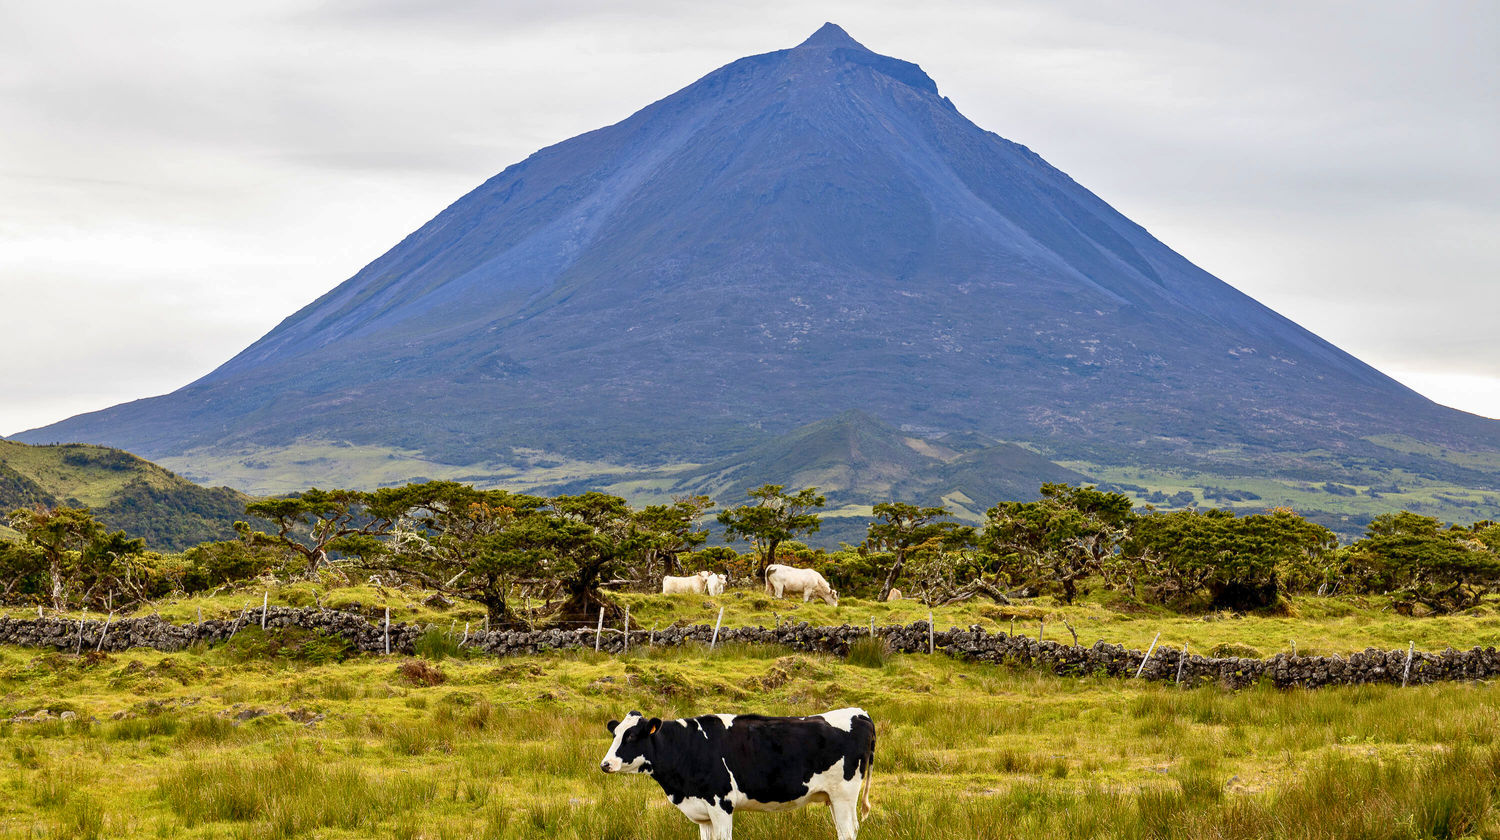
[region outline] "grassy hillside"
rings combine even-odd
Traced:
[[[145,539],[150,547],[160,550],[180,550],[203,541],[232,538],[234,520],[243,518],[247,495],[226,487],[206,488],[195,484],[163,468],[121,450],[82,444],[35,446],[0,439],[0,511],[36,504],[88,506],[105,525]]]
[[[1103,488],[1126,493],[1140,504],[1153,503],[1160,509],[1230,507],[1242,513],[1262,512],[1272,507],[1287,507],[1349,539],[1362,535],[1366,524],[1381,513],[1408,510],[1450,522],[1466,524],[1487,519],[1500,519],[1500,489],[1463,483],[1428,471],[1329,466],[1326,471],[1308,470],[1302,476],[1290,478],[1251,477],[1235,470],[1211,471],[1164,470],[1139,467],[1123,467],[1084,462],[1063,462],[1068,466],[1091,475]]]
[[[855,411],[799,429],[709,465],[675,464],[648,468],[641,465],[574,460],[538,450],[514,450],[507,459],[460,464],[441,463],[411,450],[308,441],[228,455],[193,455],[164,459],[164,464],[197,481],[225,481],[255,494],[286,493],[312,486],[368,489],[426,479],[447,479],[526,492],[555,493],[596,489],[620,495],[637,506],[668,502],[675,496],[705,492],[723,505],[742,502],[746,489],[768,482],[794,487],[816,486],[830,498],[823,530],[808,542],[827,547],[863,539],[872,503],[895,499],[944,504],[965,521],[977,521],[988,507],[1002,500],[1034,498],[1041,482],[1095,482],[1162,509],[1229,507],[1246,514],[1284,505],[1352,540],[1375,515],[1404,509],[1459,523],[1500,518],[1500,490],[1493,482],[1495,463],[1484,456],[1433,447],[1396,437],[1370,439],[1371,457],[1351,458],[1309,451],[1270,466],[1280,475],[1246,466],[1243,452],[1226,451],[1222,460],[1175,468],[1136,465],[1126,448],[1094,452],[1089,459],[1052,461],[1055,455],[974,435],[930,439],[904,434]]]

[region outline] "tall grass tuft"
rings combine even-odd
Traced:
[[[884,640],[873,637],[864,637],[855,641],[850,645],[847,660],[852,665],[869,668],[883,668],[890,656],[889,650]]]
[[[457,658],[460,654],[460,649],[457,641],[445,631],[436,627],[430,627],[421,634],[413,645],[417,656],[433,661],[441,661],[446,658]]]

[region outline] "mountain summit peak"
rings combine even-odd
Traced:
[[[802,43],[798,45],[797,49],[813,48],[850,48],[862,50],[868,49],[851,37],[843,28],[831,22],[825,22],[821,27]]]

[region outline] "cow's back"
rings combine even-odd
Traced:
[[[758,811],[757,805],[795,807],[818,793],[826,793],[828,784],[863,779],[873,755],[875,732],[871,719],[862,709],[847,709],[809,717],[770,717],[758,715],[735,715],[724,736],[724,760],[740,791],[752,802],[740,807]]]

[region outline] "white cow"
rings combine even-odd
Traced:
[[[706,582],[706,594],[710,596],[722,596],[725,590],[727,583],[727,577],[723,574],[713,574],[711,573]]]
[[[703,571],[690,576],[683,577],[671,576],[664,576],[662,580],[662,594],[705,594],[711,573]]]
[[[662,580],[662,594],[693,594],[722,595],[727,579],[724,575],[716,574],[707,570],[702,570],[691,576],[682,577],[664,576]]]
[[[903,594],[898,588],[893,588],[889,591],[887,601],[897,601],[902,600]]]
[[[837,606],[838,594],[821,574],[812,569],[804,569],[778,564],[770,564],[765,573],[766,593],[782,599],[786,593],[802,593],[804,602],[808,601],[814,596],[820,597],[829,606]]]

